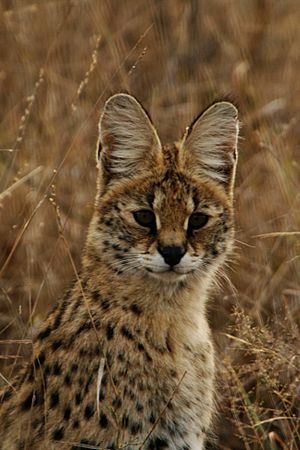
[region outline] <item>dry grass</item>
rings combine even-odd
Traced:
[[[91,214],[95,189],[94,151],[97,134],[97,120],[103,103],[109,94],[125,90],[137,96],[148,108],[164,139],[178,139],[193,116],[214,99],[227,96],[238,104],[243,122],[236,196],[237,250],[229,275],[235,287],[225,282],[213,302],[210,313],[220,357],[220,420],[216,422],[216,437],[210,448],[238,450],[242,449],[295,450],[300,447],[299,397],[300,393],[299,350],[300,298],[300,135],[299,118],[300,96],[300,8],[297,0],[210,0],[41,0],[37,2],[22,0],[0,0],[0,102],[1,106],[0,137],[0,284],[1,379],[9,383],[17,366],[30,354],[32,334],[50,306],[75,275],[57,225],[54,201],[59,205],[64,236],[76,264],[80,263],[80,253]]]

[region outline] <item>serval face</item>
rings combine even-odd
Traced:
[[[227,102],[217,103],[201,114],[188,130],[180,143],[162,146],[156,132],[144,110],[134,98],[125,94],[119,94],[111,98],[107,103],[100,121],[99,164],[99,192],[93,224],[94,247],[99,255],[103,255],[110,266],[119,273],[133,274],[158,279],[163,283],[176,283],[185,281],[192,277],[197,278],[219,266],[232,246],[233,228],[232,193],[236,160],[236,146],[238,126],[236,108]]]

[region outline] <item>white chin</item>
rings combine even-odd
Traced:
[[[152,277],[158,280],[171,283],[179,282],[185,279],[187,275],[188,274],[175,272],[175,271],[168,270],[166,271],[158,272],[148,271],[148,274]]]

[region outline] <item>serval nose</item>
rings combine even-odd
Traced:
[[[184,247],[176,245],[167,246],[163,246],[159,245],[158,247],[158,251],[163,257],[165,262],[172,267],[178,264],[184,255],[186,251]]]

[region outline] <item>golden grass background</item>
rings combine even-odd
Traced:
[[[211,304],[210,315],[218,349],[219,371],[219,417],[215,426],[215,436],[208,448],[237,450],[252,449],[283,450],[300,448],[300,366],[299,362],[300,334],[300,114],[300,6],[297,0],[92,0],[0,0],[0,352],[0,383],[8,382],[30,353],[32,336],[48,309],[74,277],[72,266],[59,231],[54,203],[59,206],[64,233],[76,265],[80,267],[80,254],[93,208],[96,174],[94,157],[98,118],[104,102],[110,94],[126,90],[139,98],[149,111],[163,141],[179,139],[194,116],[215,99],[229,98],[239,107],[242,124],[236,194],[236,252],[227,274],[232,282],[223,281]]]

